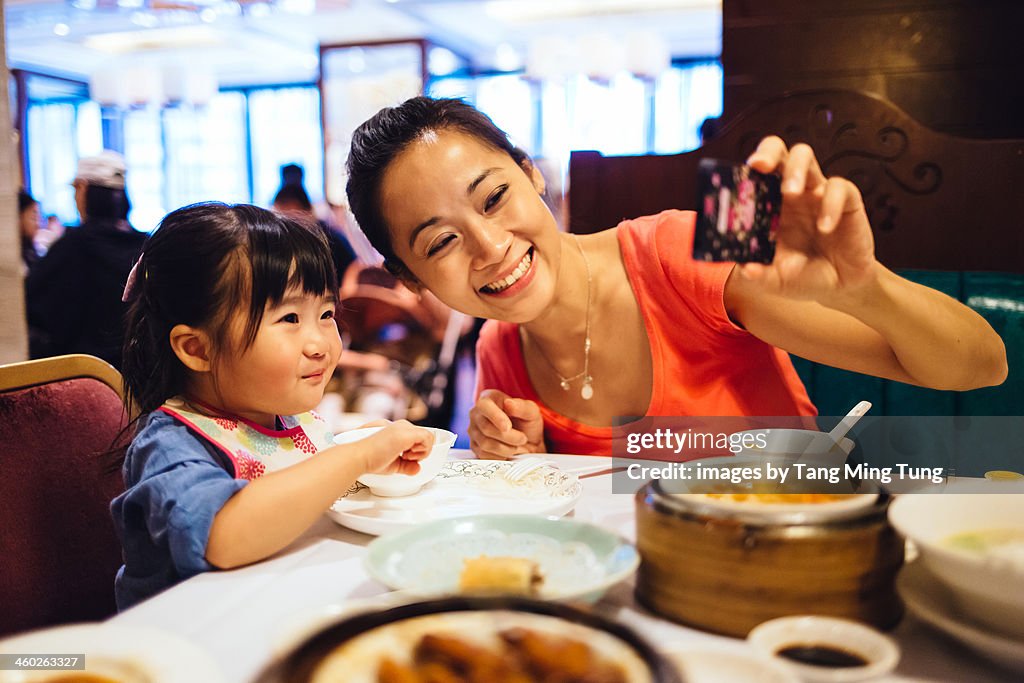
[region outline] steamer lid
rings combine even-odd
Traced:
[[[696,493],[679,486],[677,482],[653,480],[638,492],[638,500],[662,512],[681,517],[711,521],[731,521],[753,526],[795,526],[860,524],[884,518],[890,497],[887,493],[877,490],[849,495],[843,498],[820,502],[763,502],[752,494],[745,500],[709,496],[705,493]]]

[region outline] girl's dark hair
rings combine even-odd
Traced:
[[[211,335],[215,353],[227,348],[227,323],[233,312],[244,312],[246,319],[242,350],[248,349],[254,341],[267,304],[277,305],[290,287],[300,287],[307,293],[318,295],[337,292],[337,278],[328,244],[323,232],[256,206],[203,203],[185,207],[169,213],[146,241],[136,269],[135,281],[127,294],[131,302],[127,318],[122,372],[125,384],[126,404],[145,414],[159,407],[166,399],[186,391],[186,369],[171,349],[169,335],[174,325],[183,324],[203,329]]]
[[[510,142],[505,132],[498,128],[489,117],[461,99],[435,99],[419,96],[407,100],[400,105],[383,109],[359,126],[353,134],[350,152],[347,161],[348,180],[346,189],[350,207],[359,226],[374,247],[385,259],[384,265],[394,274],[399,275],[406,269],[394,252],[389,231],[381,211],[380,188],[383,176],[392,161],[412,143],[431,131],[454,130],[472,136],[490,148],[507,153],[521,167],[529,163],[529,156]]]
[[[85,211],[87,219],[111,220],[115,221],[126,220],[131,207],[127,194],[124,189],[114,189],[87,182],[85,193]]]

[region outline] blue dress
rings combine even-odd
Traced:
[[[214,569],[205,559],[205,551],[214,517],[231,497],[249,482],[234,477],[234,465],[216,445],[200,437],[185,425],[166,413],[155,411],[144,418],[137,435],[128,449],[123,467],[126,491],[112,501],[111,510],[116,530],[122,543],[124,562],[115,579],[115,593],[118,609],[123,610],[191,576]]]

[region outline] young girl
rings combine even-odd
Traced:
[[[402,420],[355,444],[335,445],[326,424],[309,411],[319,403],[342,348],[335,320],[337,281],[324,234],[262,209],[247,205],[199,204],[171,212],[149,238],[124,291],[130,304],[123,371],[129,404],[133,401],[143,416],[122,468],[127,490],[112,502],[112,514],[123,546],[125,562],[114,584],[120,610],[195,574],[217,568],[231,568],[264,559],[292,542],[365,472],[415,472],[433,444],[432,433]]]
[[[561,233],[541,197],[545,184],[535,165],[486,116],[462,101],[419,97],[379,112],[354,131],[348,165],[348,198],[356,219],[387,265],[412,287],[429,290],[454,310],[491,320],[483,327],[477,349],[479,398],[470,415],[471,446],[479,457],[507,457],[523,452],[612,453],[612,425],[617,416],[666,415],[815,415],[815,409],[791,363],[789,353],[840,368],[933,388],[962,390],[1002,383],[1008,373],[1003,342],[982,317],[948,296],[898,277],[875,260],[872,232],[858,189],[846,179],[825,177],[810,147],[800,144],[789,150],[777,136],[764,139],[747,162],[759,171],[781,174],[783,197],[775,261],[769,266],[693,261],[694,213],[673,210],[628,221],[583,237]]]

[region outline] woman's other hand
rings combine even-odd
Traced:
[[[364,456],[366,465],[365,472],[384,474],[400,473],[412,475],[418,473],[420,469],[419,461],[429,455],[434,443],[434,434],[430,430],[416,426],[405,420],[397,420],[361,442],[356,442],[357,445],[365,444]]]
[[[764,290],[793,299],[818,301],[827,305],[832,297],[852,294],[873,282],[878,275],[872,232],[858,187],[844,178],[825,178],[811,147],[799,143],[789,150],[780,138],[772,136],[763,139],[748,160],[750,166],[763,173],[781,172],[783,201],[773,263],[768,265],[749,263],[740,268],[742,276],[757,281]]]
[[[539,408],[534,401],[512,398],[500,391],[491,389],[482,392],[469,414],[470,421],[468,431],[471,441],[471,450],[481,459],[509,459],[521,453],[544,452],[546,448],[543,437],[543,421]]]

